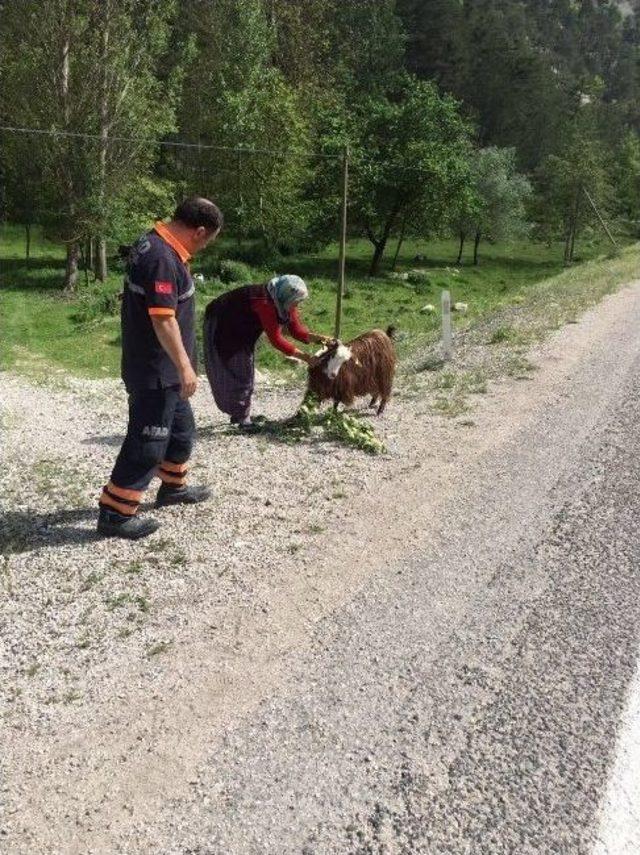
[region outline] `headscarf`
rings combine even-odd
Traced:
[[[296,275],[283,275],[272,278],[267,284],[267,290],[275,305],[280,322],[286,324],[289,319],[289,313],[292,307],[308,297],[308,289],[306,284],[303,279]]]

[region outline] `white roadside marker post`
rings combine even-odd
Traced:
[[[449,290],[443,290],[441,299],[442,303],[442,348],[443,358],[447,361],[451,360],[452,356],[452,336],[451,313],[451,298]]]

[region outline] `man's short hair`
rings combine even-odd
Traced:
[[[192,228],[196,228],[203,227],[212,231],[216,231],[222,228],[223,222],[223,215],[219,208],[210,200],[197,196],[193,196],[183,200],[177,207],[172,218]]]

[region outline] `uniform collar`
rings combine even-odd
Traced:
[[[192,256],[182,244],[171,232],[165,223],[161,221],[155,223],[154,229],[161,238],[175,250],[183,264],[186,264]]]

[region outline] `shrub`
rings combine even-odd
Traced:
[[[100,320],[105,317],[112,316],[118,313],[120,309],[120,301],[121,287],[116,288],[112,285],[96,283],[80,291],[75,310],[71,317],[74,322],[80,324],[85,324]]]
[[[242,262],[227,259],[220,262],[219,277],[222,282],[226,284],[234,283],[247,284],[252,281],[253,275],[251,268],[246,264]]]
[[[430,285],[430,277],[426,271],[418,270],[409,270],[407,281],[411,284],[415,285],[428,286]]]

